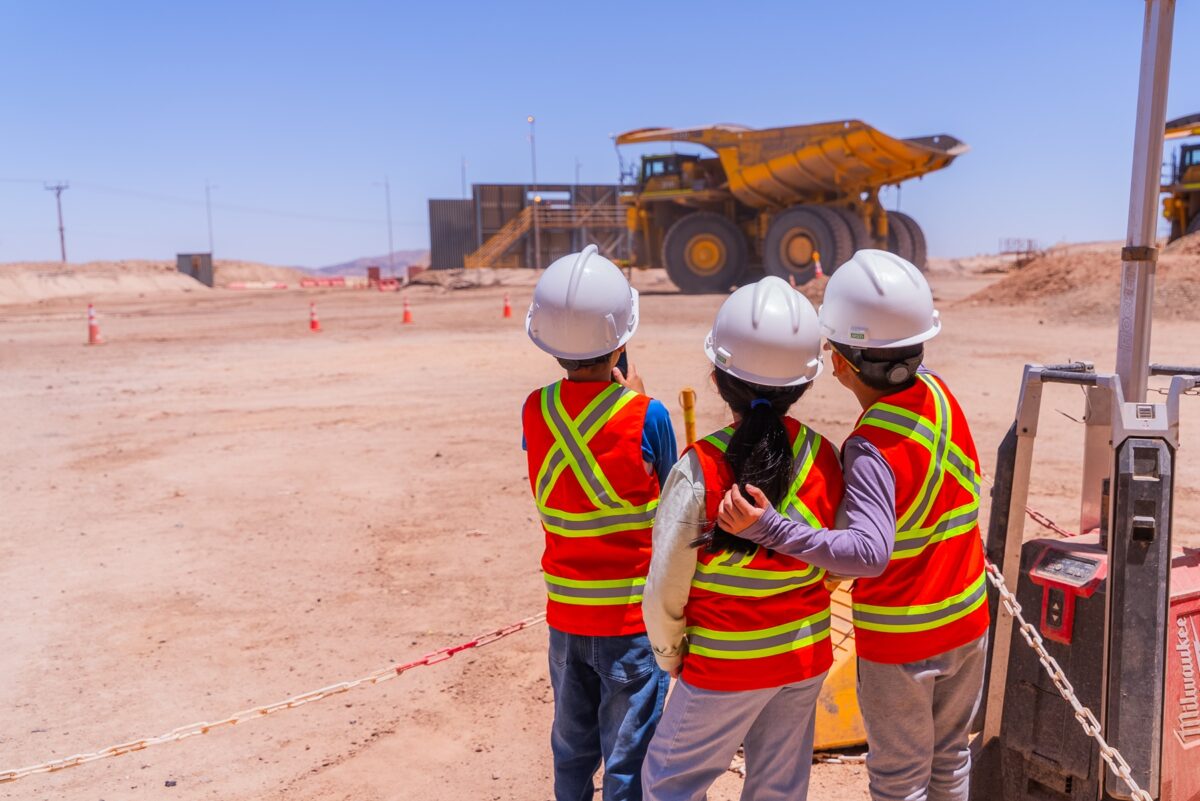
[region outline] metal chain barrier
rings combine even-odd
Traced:
[[[1062,696],[1073,708],[1075,717],[1087,735],[1093,738],[1099,746],[1100,754],[1112,772],[1123,781],[1130,791],[1134,801],[1153,801],[1152,795],[1140,788],[1132,776],[1130,766],[1120,753],[1106,741],[1101,732],[1101,726],[1093,713],[1079,701],[1072,686],[1061,667],[1046,649],[1041,635],[1033,625],[1026,621],[1022,614],[1022,609],[1016,598],[1006,585],[1002,574],[996,566],[988,560],[986,567],[988,577],[999,593],[1002,604],[1019,624],[1019,630],[1024,639],[1037,654],[1040,662]]]
[[[142,750],[146,748],[205,734],[217,728],[235,725],[322,700],[360,687],[373,686],[397,677],[416,667],[432,665],[449,659],[462,651],[482,647],[520,631],[545,621],[545,613],[540,613],[462,643],[437,650],[411,662],[393,665],[360,678],[335,684],[319,689],[293,696],[285,700],[241,711],[218,721],[196,723],[180,727],[159,736],[140,739],[104,748],[94,752],[80,754],[18,769],[0,770],[0,784],[15,781],[36,774],[49,773]]]

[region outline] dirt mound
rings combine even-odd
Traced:
[[[188,276],[178,273],[174,261],[137,260],[99,261],[76,264],[53,262],[23,262],[0,264],[0,305],[31,303],[60,298],[111,296],[143,296],[152,294],[197,291],[208,291],[206,287]],[[273,282],[298,287],[301,279],[309,275],[300,270],[257,263],[231,260],[217,260],[214,266],[216,286],[223,286],[235,282]]]
[[[1180,255],[1191,255],[1200,256],[1200,233],[1195,233],[1184,236],[1165,246],[1162,252],[1166,253]]]
[[[214,262],[215,282],[217,286],[224,286],[236,282],[272,282],[288,284],[290,288],[298,287],[301,279],[312,277],[308,272],[294,268],[274,266],[261,263],[219,259]]]
[[[969,305],[1032,305],[1053,308],[1057,315],[1073,317],[1111,317],[1118,311],[1121,264],[1119,247],[1103,250],[1074,250],[1052,251],[962,301]],[[1159,257],[1154,298],[1155,315],[1174,318],[1194,317],[1200,301],[1200,252],[1167,250]]]
[[[0,265],[0,304],[32,303],[58,298],[124,295],[139,296],[162,293],[197,291],[207,291],[207,287],[187,276],[177,272],[174,263],[132,260],[130,261],[92,262],[81,264],[64,264],[56,262],[13,263]]]

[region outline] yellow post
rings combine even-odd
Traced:
[[[694,389],[687,387],[680,391],[679,401],[683,410],[686,445],[691,445],[696,439],[695,403],[696,397],[696,393]]]

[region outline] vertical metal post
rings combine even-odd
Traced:
[[[54,184],[44,184],[46,190],[55,192],[57,210],[58,228],[60,239],[61,262],[65,264],[67,260],[65,244],[65,230],[63,218],[61,199],[62,192],[69,187],[69,183],[65,182],[61,182]]]
[[[464,156],[460,158],[461,174],[461,192],[463,200],[467,198],[467,169],[468,163]]]
[[[213,187],[206,179],[205,186],[205,199],[209,251],[210,257],[214,251],[214,246],[211,207],[211,189]]]
[[[1130,202],[1126,246],[1122,252],[1121,298],[1116,366],[1126,401],[1140,403],[1145,401],[1149,367],[1154,279],[1157,258],[1156,241],[1157,213],[1164,131],[1175,0],[1146,0],[1145,14],[1130,195]]]
[[[541,265],[539,210],[539,199],[536,163],[535,126],[535,117],[530,115],[526,118],[529,125],[529,138],[531,150],[532,188],[534,195],[534,202],[532,214],[532,219],[534,238],[534,267],[540,270]]]
[[[385,175],[384,180],[386,214],[388,231],[388,255],[389,273],[391,277],[395,277],[394,257],[393,234],[392,216],[390,198],[390,184],[389,177]],[[405,278],[407,279],[407,269]]]

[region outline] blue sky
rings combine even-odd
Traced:
[[[387,250],[382,177],[390,176],[396,249],[427,246],[427,198],[460,196],[460,160],[465,157],[471,182],[527,181],[530,169],[526,114],[536,114],[539,180],[571,182],[578,158],[583,182],[610,182],[618,169],[608,135],[640,126],[735,122],[758,127],[858,117],[897,137],[949,132],[973,147],[946,171],[904,185],[900,206],[923,224],[934,256],[995,251],[1000,237],[1032,237],[1047,243],[1124,237],[1143,7],[1137,0],[971,2],[587,3],[223,2],[45,1],[0,5],[0,52],[5,147],[0,152],[0,261],[57,259],[58,247],[53,197],[41,180],[70,180],[63,196],[70,260],[166,257],[208,247],[203,204],[205,180],[212,181],[217,256],[314,267]],[[1200,50],[1184,46],[1200,28],[1200,5],[1179,3],[1168,117],[1200,111]]]

